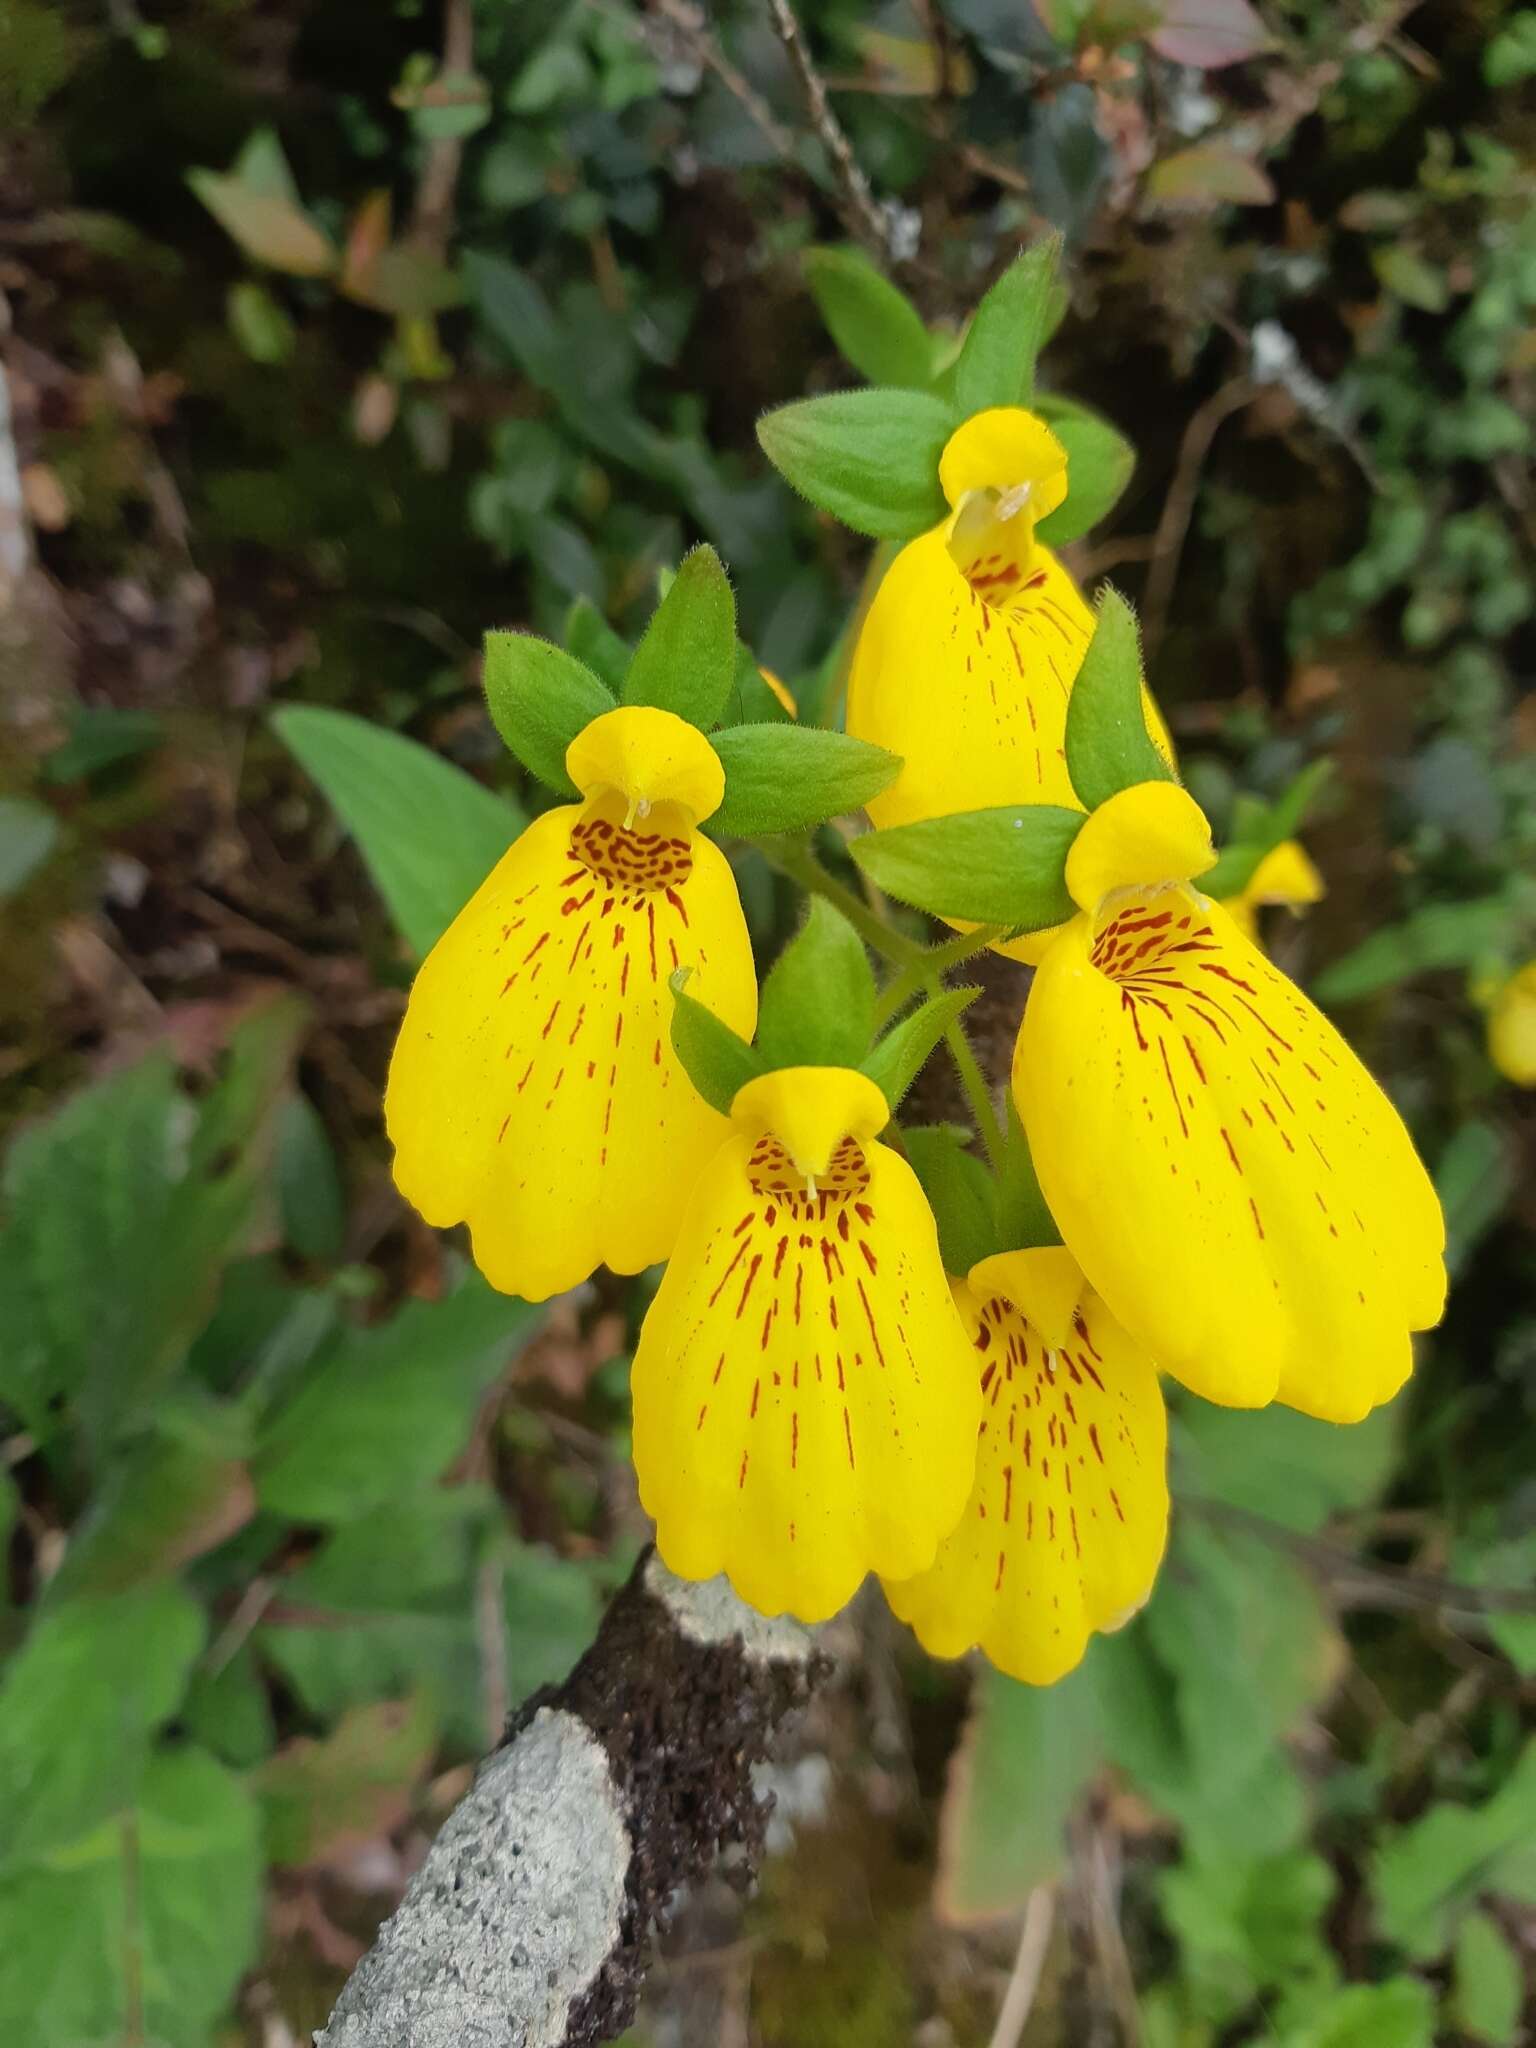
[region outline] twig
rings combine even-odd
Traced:
[[[413,239],[440,255],[445,251],[452,228],[455,192],[463,153],[462,137],[438,137],[428,144],[415,197],[411,231]],[[445,0],[444,39],[439,75],[445,77],[470,75],[473,69],[473,0]]]
[[[779,157],[790,163],[796,162],[794,134],[777,119],[769,105],[727,57],[715,36],[711,33],[703,9],[688,0],[651,0],[653,12],[672,25],[700,65],[711,70],[747,113]]]
[[[846,134],[831,107],[823,81],[814,64],[800,24],[788,0],[768,0],[777,31],[802,85],[813,126],[826,150],[843,193],[849,225],[884,264],[891,256],[888,222],[875,199]]]
[[[1180,1496],[1181,1506],[1211,1522],[1247,1531],[1312,1567],[1342,1606],[1383,1611],[1443,1611],[1468,1618],[1497,1613],[1536,1614],[1536,1592],[1494,1587],[1477,1587],[1439,1575],[1404,1567],[1368,1563],[1338,1544],[1301,1534],[1252,1511],[1223,1502]]]
[[[1052,1930],[1054,1914],[1054,1893],[1051,1886],[1041,1885],[1032,1892],[1027,1903],[1018,1950],[989,2048],[1017,2048],[1037,1993]]]
[[[1149,655],[1161,641],[1184,544],[1198,494],[1201,475],[1217,431],[1227,418],[1250,403],[1257,394],[1257,388],[1245,374],[1229,380],[1192,415],[1183,437],[1178,463],[1153,540],[1151,561],[1143,599],[1142,626],[1144,647]]]
[[[31,562],[31,543],[16,447],[8,377],[4,363],[0,358],[0,619],[10,610]],[[0,295],[0,341],[9,331],[9,309]]]
[[[788,1621],[765,1621],[738,1602],[721,1581],[684,1584],[648,1555],[610,1607],[596,1641],[564,1685],[533,1696],[446,1822],[400,1905],[349,1980],[316,2048],[461,2048],[469,2041],[523,2048],[596,2048],[632,2023],[655,1924],[675,1891],[698,1880],[724,1848],[740,1848],[750,1871],[762,1850],[767,1811],[751,1780],[786,1712],[803,1703],[827,1666],[806,1632]]]

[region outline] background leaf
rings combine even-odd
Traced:
[[[828,819],[854,812],[893,780],[900,770],[900,759],[884,749],[840,732],[785,724],[733,726],[710,736],[726,772],[725,798],[708,823],[721,836],[755,837],[798,832]]]
[[[763,985],[756,1038],[757,1051],[771,1066],[816,1065],[858,1066],[870,1048],[875,1012],[875,982],[864,943],[844,917],[821,897],[811,898],[804,924],[782,951]]]
[[[857,248],[809,248],[801,258],[807,281],[832,338],[845,358],[870,384],[927,389],[932,379],[933,345],[922,319],[909,300]]]
[[[412,740],[344,712],[292,704],[273,713],[273,727],[323,791],[354,838],[394,920],[414,954],[424,956],[527,822],[522,813],[453,765]]]

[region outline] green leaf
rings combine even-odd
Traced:
[[[873,1032],[876,991],[865,944],[846,919],[823,898],[812,897],[803,927],[781,952],[763,986],[756,1043],[762,1059],[772,1067],[803,1065],[857,1066],[869,1050]]]
[[[233,1535],[253,1517],[256,1499],[240,1455],[243,1421],[238,1412],[213,1403],[195,1389],[162,1402],[153,1432],[133,1443],[118,1446],[105,1470],[102,1484],[73,1531],[62,1564],[45,1591],[47,1607],[80,1594],[108,1594],[165,1577]]]
[[[183,1590],[169,1585],[66,1601],[38,1618],[0,1681],[0,1870],[49,1854],[79,1839],[137,1798],[155,1733],[176,1711],[204,1637],[203,1614]]]
[[[1053,287],[1062,244],[1060,236],[1050,236],[1023,252],[987,291],[970,323],[954,371],[955,404],[964,418],[990,408],[1026,406],[1032,397],[1036,364],[1053,305]]]
[[[1029,805],[953,814],[886,829],[854,839],[849,849],[858,866],[885,892],[935,915],[1029,931],[1052,927],[1076,912],[1065,883],[1065,858],[1085,819],[1082,812],[1053,806]]]
[[[1456,1942],[1452,2005],[1459,2030],[1491,2048],[1516,2048],[1524,1999],[1524,1980],[1521,1965],[1500,1925],[1485,1912],[1473,1912],[1463,1924]]]
[[[804,253],[802,263],[809,287],[832,337],[844,357],[870,384],[926,389],[932,381],[933,344],[921,317],[908,299],[856,248],[813,247]]]
[[[1143,703],[1139,639],[1134,615],[1120,594],[1107,586],[1099,599],[1096,627],[1067,704],[1065,743],[1068,768],[1076,793],[1090,811],[1125,788],[1149,782],[1176,779],[1148,732]]]
[[[1392,1475],[1398,1453],[1401,1419],[1390,1405],[1381,1406],[1359,1424],[1343,1428],[1277,1405],[1262,1411],[1240,1411],[1202,1402],[1185,1402],[1172,1419],[1171,1461],[1180,1498],[1228,1504],[1303,1534],[1317,1533],[1335,1514],[1365,1508],[1378,1499]]]
[[[942,1811],[936,1905],[941,1918],[952,1924],[967,1925],[1020,1914],[1034,1888],[1059,1876],[1066,1862],[1065,1828],[1076,1802],[1100,1762],[1101,1748],[1091,1684],[1081,1667],[1052,1687],[1036,1688],[1020,1684],[983,1665],[978,1671],[966,1733],[952,1763]]]
[[[492,721],[508,747],[539,779],[565,797],[578,794],[565,769],[565,754],[572,740],[593,720],[614,708],[615,700],[594,673],[554,644],[522,632],[489,632],[485,637],[484,685]]]
[[[723,1114],[727,1114],[739,1088],[770,1069],[759,1053],[705,1006],[686,992],[685,984],[691,969],[677,969],[669,981],[674,1000],[671,1040],[675,1052],[698,1093]]]
[[[257,1950],[260,1920],[261,1851],[255,1804],[240,1782],[203,1751],[186,1747],[157,1755],[148,1766],[136,1803],[47,1863],[0,1881],[0,2039],[34,2048],[114,2048],[131,2040],[157,2048],[204,2048]]]
[[[735,601],[725,569],[714,549],[706,545],[695,548],[683,561],[647,627],[625,676],[620,696],[626,705],[645,705],[669,711],[705,732],[718,721],[729,697],[734,676],[736,653]]]
[[[289,705],[273,712],[272,726],[326,795],[357,844],[369,871],[405,941],[419,957],[426,954],[527,822],[519,811],[452,764],[411,739],[347,713],[327,708]]]
[[[159,747],[166,737],[163,718],[151,711],[87,705],[77,707],[70,718],[68,736],[43,759],[42,778],[46,784],[57,785],[90,778]]]
[[[881,1088],[893,1115],[944,1034],[981,992],[978,986],[947,990],[931,998],[894,1025],[860,1064],[860,1070]]]
[[[1084,534],[1106,517],[1124,492],[1135,467],[1135,452],[1132,444],[1101,416],[1071,401],[1056,399],[1040,402],[1039,411],[1065,447],[1068,457],[1068,495],[1061,505],[1038,524],[1037,537],[1052,548],[1060,548]]]
[[[1062,1243],[1061,1236],[1039,1184],[1025,1133],[1010,1089],[1007,1098],[1007,1124],[1002,1161],[996,1188],[997,1234],[1000,1248],[1008,1250],[1047,1247]]]
[[[420,1699],[400,1702],[387,1701],[349,1710],[325,1738],[299,1737],[269,1758],[254,1780],[265,1822],[267,1861],[280,1866],[299,1866],[332,1854],[348,1840],[369,1841],[389,1834],[408,1817],[411,1792],[431,1762],[436,1734],[434,1718]]]
[[[1427,903],[1396,924],[1382,927],[1316,977],[1312,991],[1319,1003],[1334,1004],[1358,1000],[1426,972],[1473,966],[1504,951],[1516,928],[1516,912],[1504,896],[1491,896],[1461,901]]]
[[[47,861],[60,839],[59,820],[51,809],[28,798],[0,797],[0,901],[15,895]]]
[[[336,267],[336,250],[304,210],[281,145],[272,129],[254,131],[227,175],[196,167],[185,173],[189,187],[250,259],[295,276],[314,277],[327,275]]]
[[[179,1719],[186,1730],[222,1761],[244,1771],[263,1760],[273,1750],[275,1735],[267,1682],[249,1642],[245,1642],[222,1662],[211,1667],[206,1658],[194,1673]]]
[[[904,1149],[934,1214],[945,1271],[963,1277],[976,1263],[999,1249],[994,1220],[993,1184],[984,1164],[966,1148],[966,1132],[950,1125],[904,1127],[901,1134]]]
[[[1202,892],[1221,901],[1239,894],[1249,883],[1266,855],[1282,843],[1295,837],[1318,794],[1334,773],[1334,763],[1325,756],[1314,761],[1293,778],[1279,799],[1267,806],[1239,798],[1233,814],[1234,840],[1223,851],[1216,864],[1200,878]]]
[[[1430,1961],[1450,1947],[1458,1923],[1480,1894],[1499,1889],[1502,1873],[1519,1863],[1529,1868],[1530,1844],[1536,1833],[1536,1740],[1531,1740],[1500,1790],[1478,1808],[1443,1802],[1432,1806],[1420,1819],[1385,1836],[1375,1858],[1373,1890],[1381,1933],[1415,1959]]]
[[[1453,1277],[1463,1270],[1470,1255],[1490,1229],[1500,1220],[1518,1185],[1519,1172],[1506,1129],[1492,1121],[1474,1118],[1460,1125],[1435,1163],[1434,1180],[1446,1222],[1446,1266]]]
[[[855,530],[877,538],[905,539],[941,522],[949,513],[937,474],[943,449],[959,421],[949,406],[932,395],[884,386],[797,401],[765,415],[758,423],[758,439],[769,459],[796,491]]]
[[[1287,2048],[1431,2048],[1435,2035],[1435,2002],[1429,1987],[1417,1979],[1404,1976],[1378,1985],[1351,1985],[1340,1991],[1316,2020],[1288,2037]]]
[[[566,614],[564,635],[567,650],[597,676],[606,688],[616,697],[631,662],[631,649],[588,597],[577,596]]]
[[[277,1136],[277,1189],[285,1242],[303,1257],[319,1261],[334,1261],[341,1255],[346,1227],[345,1198],[335,1153],[322,1120],[306,1094],[296,1090],[287,1096],[279,1110]]]
[[[1267,1857],[1186,1862],[1162,1874],[1158,1882],[1159,1903],[1181,1950],[1181,1968],[1198,2009],[1218,2026],[1228,2024],[1265,1993],[1282,1989],[1292,2000],[1302,1987],[1321,1986],[1325,1993],[1337,1984],[1337,1967],[1320,1924],[1338,1886],[1332,1867],[1311,1851],[1294,1850]]]
[[[454,1753],[473,1756],[500,1737],[483,1712],[488,1680],[503,1680],[508,1704],[514,1706],[540,1685],[562,1679],[595,1632],[599,1606],[597,1581],[589,1569],[506,1537],[502,1505],[478,1488],[458,1487],[429,1491],[389,1505],[332,1533],[317,1554],[284,1581],[284,1618],[262,1624],[256,1639],[263,1659],[279,1667],[310,1714],[329,1722],[351,1707],[417,1693],[425,1697]],[[503,1658],[487,1667],[486,1613],[502,1623]]]
[[[1196,143],[1162,157],[1149,168],[1144,187],[1145,196],[1154,204],[1174,210],[1205,211],[1224,203],[1267,206],[1275,201],[1275,186],[1266,171],[1241,149],[1222,142]]]
[[[250,1009],[231,1036],[225,1076],[196,1112],[180,1092],[171,1060],[160,1054],[92,1086],[16,1139],[6,1159],[3,1186],[10,1215],[0,1235],[0,1392],[45,1444],[69,1421],[81,1432],[75,1455],[96,1461],[118,1427],[139,1425],[210,1310],[223,1266],[252,1219],[270,1158],[272,1118],[306,1014],[302,1003],[287,995]]]
[[[712,830],[724,836],[755,837],[799,832],[833,817],[854,812],[892,781],[902,768],[900,758],[882,748],[840,732],[785,723],[733,726],[710,736],[726,771],[724,803],[709,821]]]
[[[264,1429],[252,1464],[260,1505],[299,1522],[348,1522],[436,1478],[463,1447],[480,1401],[542,1319],[542,1310],[494,1291],[473,1272],[443,1302],[409,1302],[383,1325],[344,1332],[309,1365],[301,1383]]]

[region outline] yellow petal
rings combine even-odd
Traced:
[[[1094,912],[1109,893],[1122,888],[1192,879],[1214,864],[1216,858],[1209,825],[1197,803],[1175,782],[1148,782],[1124,789],[1098,806],[1090,815],[1068,853],[1065,877],[1069,893],[1082,909]]]
[[[1536,1087],[1536,961],[1516,973],[1499,991],[1490,1014],[1488,1030],[1489,1056],[1500,1073],[1520,1087]]]
[[[797,701],[788,687],[776,673],[765,667],[759,666],[759,673],[769,690],[792,719],[798,717]]]
[[[821,1620],[845,1603],[870,1569],[905,1577],[925,1569],[963,1509],[974,1469],[980,1398],[973,1356],[943,1272],[931,1213],[905,1160],[847,1126],[813,1195],[794,1166],[784,1133],[739,1127],[761,1121],[738,1097],[734,1129],[694,1185],[675,1249],[642,1331],[633,1366],[634,1454],[643,1505],[656,1521],[659,1552],[672,1570],[689,1579],[726,1573],[739,1595],[763,1612]],[[809,1118],[820,1146],[820,1112]]]
[[[1068,575],[1048,549],[1036,549],[1037,587],[1019,593],[1006,610],[988,602],[971,587],[950,555],[942,528],[908,542],[885,574],[863,622],[850,675],[846,724],[850,732],[902,756],[902,772],[867,807],[880,828],[962,810],[1031,801],[1078,807],[1065,767],[1065,704],[1092,632],[1092,617]]]
[[[629,819],[644,821],[656,805],[675,805],[685,815],[679,820],[667,820],[668,826],[699,823],[717,809],[724,795],[724,772],[717,754],[699,730],[668,711],[647,707],[620,707],[591,721],[570,744],[566,757],[567,774],[585,796],[611,791],[623,797]]]
[[[781,1068],[747,1083],[738,1091],[731,1105],[732,1122],[746,1135],[755,1139],[769,1132],[782,1144],[796,1173],[819,1181],[828,1174],[834,1153],[847,1137],[859,1142],[878,1133],[891,1120],[888,1103],[878,1084],[849,1067],[801,1067]]]
[[[1326,886],[1319,871],[1298,841],[1288,840],[1272,848],[1259,863],[1242,894],[1251,903],[1299,909],[1320,901],[1326,892]]]
[[[1042,419],[1020,407],[991,408],[969,418],[949,439],[940,458],[939,478],[946,500],[957,511],[972,492],[989,492],[1004,499],[1014,498],[1031,522],[1045,517],[1064,501],[1068,490],[1068,460],[1066,448]]]
[[[997,1293],[1017,1305],[1052,1348],[1067,1343],[1084,1287],[1084,1275],[1074,1255],[1064,1245],[1003,1252],[984,1260],[972,1268],[968,1279],[973,1290],[984,1299]]]
[[[1168,1513],[1165,1410],[1155,1368],[1092,1292],[1084,1296],[1060,1345],[1053,1342],[1005,1284],[1004,1267],[1013,1254],[983,1262],[954,1293],[980,1359],[983,1405],[975,1484],[961,1524],[941,1545],[932,1570],[906,1583],[885,1582],[890,1605],[934,1655],[955,1656],[978,1644],[1000,1670],[1027,1683],[1049,1684],[1079,1663],[1091,1632],[1119,1626],[1149,1595],[1165,1545]],[[1043,1269],[1013,1269],[1031,1287]]]
[[[1327,1420],[1355,1421],[1398,1389],[1412,1367],[1410,1332],[1434,1324],[1444,1303],[1443,1224],[1436,1195],[1396,1110],[1324,1016],[1239,933],[1226,913],[1185,885],[1116,894],[1097,919],[1078,916],[1051,949],[1035,976],[1014,1058],[1014,1090],[1045,1196],[1064,1239],[1117,1319],[1170,1372],[1211,1400],[1253,1407],[1277,1398]]]
[[[476,1260],[496,1287],[537,1301],[583,1281],[601,1262],[628,1274],[666,1258],[675,1238],[690,1180],[730,1126],[697,1095],[672,1053],[670,973],[691,966],[689,990],[744,1036],[755,1026],[756,991],[750,943],[730,868],[720,850],[700,836],[627,832],[617,818],[628,799],[612,794],[545,813],[522,834],[431,952],[417,976],[391,1064],[385,1107],[397,1185],[435,1226],[468,1221]]]

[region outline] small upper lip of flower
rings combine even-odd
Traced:
[[[692,827],[717,810],[724,793],[724,772],[718,756],[702,733],[673,713],[646,706],[621,706],[597,716],[575,737],[566,753],[566,771],[583,795],[591,798],[613,791],[625,801],[624,828],[646,820],[657,806],[675,805]]]

